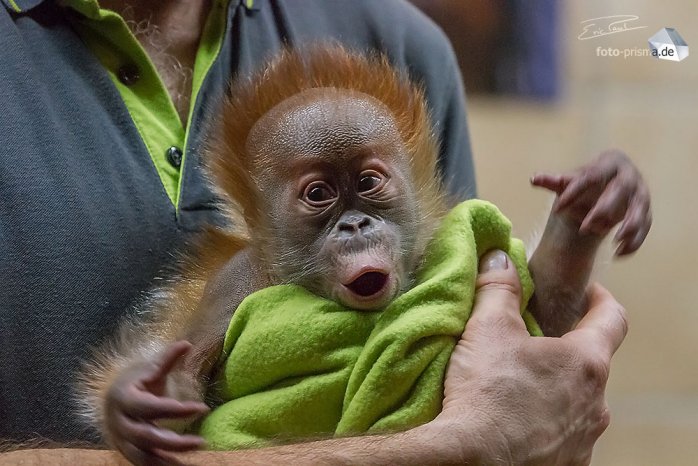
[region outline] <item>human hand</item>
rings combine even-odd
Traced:
[[[166,452],[171,451],[188,451],[201,447],[205,441],[196,435],[183,435],[157,425],[158,420],[191,420],[209,411],[208,406],[201,401],[181,401],[169,393],[167,381],[175,366],[191,350],[191,344],[185,341],[178,341],[168,346],[161,354],[158,362],[144,362],[125,369],[115,380],[108,391],[105,402],[105,424],[109,442],[116,448],[130,461],[137,465],[170,464],[179,464],[175,457]]]
[[[589,311],[574,330],[559,338],[530,337],[520,316],[521,289],[516,270],[503,252],[493,250],[482,259],[474,309],[462,337],[453,352],[446,375],[443,411],[431,424],[450,445],[478,445],[476,464],[551,464],[581,465],[589,463],[595,442],[609,424],[609,413],[604,396],[611,358],[628,332],[625,311],[603,287],[594,284],[589,291]],[[460,457],[473,457],[473,451],[460,451]]]
[[[543,187],[556,193],[557,197],[553,207],[553,212],[563,215],[576,224],[582,233],[590,233],[603,237],[622,220],[622,224],[616,234],[614,240],[617,244],[616,255],[620,256],[630,254],[639,248],[649,232],[652,222],[649,190],[637,168],[623,152],[616,150],[610,150],[602,153],[596,160],[569,173],[561,175],[545,174],[538,174],[532,177],[531,182],[534,186]]]

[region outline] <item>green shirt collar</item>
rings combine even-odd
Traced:
[[[99,18],[99,9],[98,0],[62,0],[61,3],[66,6],[69,6],[90,18],[95,19]],[[0,2],[9,10],[16,13],[26,12],[47,0],[0,0]],[[256,10],[260,7],[256,6],[254,0],[239,0],[239,3],[249,10]]]
[[[127,108],[159,175],[166,193],[174,205],[178,207],[182,183],[182,173],[187,164],[189,124],[184,128],[167,90],[152,62],[122,17],[116,12],[100,8],[98,0],[58,0],[60,4],[77,12],[72,23],[78,35],[101,63]],[[199,91],[222,46],[226,28],[228,4],[240,5],[240,0],[214,0],[202,34],[193,70],[190,108],[187,122],[191,123],[194,109],[197,105]],[[137,70],[137,78],[130,83],[123,79],[126,67]]]

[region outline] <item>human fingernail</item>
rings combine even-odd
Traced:
[[[508,269],[509,261],[507,255],[503,251],[499,250],[494,250],[487,253],[481,258],[480,263],[479,271],[482,273],[487,272],[491,270],[504,270]]]

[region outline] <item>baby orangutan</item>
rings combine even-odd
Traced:
[[[109,349],[100,351],[83,376],[83,397],[93,423],[99,427],[106,440],[133,462],[144,463],[155,455],[198,448],[203,444],[200,437],[167,429],[168,421],[182,421],[177,431],[210,409],[203,400],[233,312],[247,295],[270,285],[292,283],[353,309],[377,311],[411,287],[429,239],[450,206],[442,188],[437,165],[438,145],[433,137],[423,94],[383,59],[368,59],[333,46],[302,53],[286,51],[257,76],[233,87],[233,94],[224,104],[208,150],[208,172],[234,229],[228,232],[208,231],[167,286],[154,291],[142,310],[151,316],[146,322],[135,319],[122,325],[121,333]],[[649,194],[641,177],[628,158],[618,152],[606,152],[589,165],[568,175],[537,175],[531,182],[558,194],[542,239],[529,261],[537,289],[529,307],[547,335],[560,335],[570,329],[583,314],[586,287],[599,243],[614,225],[623,222],[616,236],[619,255],[632,253],[641,245],[650,228]]]

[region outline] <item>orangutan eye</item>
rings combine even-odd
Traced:
[[[308,204],[315,206],[320,206],[325,205],[334,200],[337,196],[334,190],[326,183],[321,181],[317,181],[309,184],[305,189],[303,197]]]
[[[358,186],[358,192],[364,192],[369,191],[379,185],[381,181],[381,179],[375,176],[365,176],[360,179]]]
[[[361,174],[357,187],[358,193],[369,193],[375,191],[383,185],[386,180],[385,176],[375,171],[371,170],[367,170]]]

